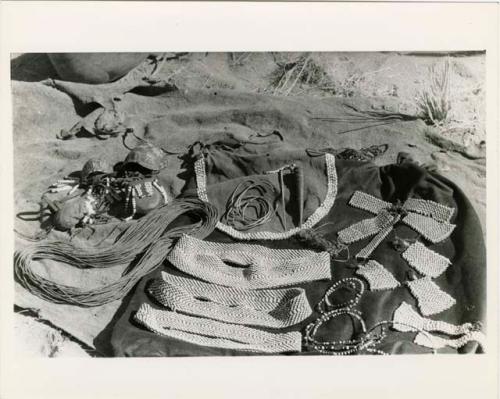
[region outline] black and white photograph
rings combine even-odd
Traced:
[[[80,53],[20,54],[12,57],[16,231],[14,266],[16,283],[16,330],[23,347],[39,356],[101,356],[108,357],[290,355],[359,355],[481,353],[485,350],[485,146],[485,53],[481,50],[464,52],[362,52]]]
[[[498,390],[498,197],[499,191],[498,84],[498,9],[488,4],[349,2],[175,2],[164,1],[6,2],[0,6],[0,31],[2,188],[0,387],[1,399],[174,398],[260,399],[327,398],[494,398]]]

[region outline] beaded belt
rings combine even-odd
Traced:
[[[167,258],[175,267],[184,272],[200,279],[217,284],[240,288],[249,288],[253,289],[292,285],[298,283],[331,278],[330,255],[326,252],[315,252],[307,250],[273,249],[258,245],[217,243],[200,240],[184,234],[170,253]]]
[[[297,324],[311,315],[312,311],[303,289],[299,288],[264,290],[243,290],[207,283],[162,272],[162,279],[155,280],[148,289],[149,293],[160,303],[171,310],[208,318],[230,323],[278,328],[288,327]]]
[[[224,323],[208,319],[188,316],[169,311],[157,310],[147,304],[142,304],[134,318],[151,331],[161,335],[189,342],[198,345],[244,351],[272,353],[295,352],[301,352],[301,332],[277,333],[271,333],[240,325]]]

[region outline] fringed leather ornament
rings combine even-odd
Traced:
[[[425,316],[427,316],[439,313],[452,307],[456,302],[456,300],[437,286],[430,278],[426,277],[425,278],[417,279],[406,283],[414,297],[416,298],[420,312]]]

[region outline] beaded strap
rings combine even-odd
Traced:
[[[148,289],[149,293],[162,305],[172,310],[235,324],[251,325],[278,328],[288,327],[297,324],[311,315],[312,310],[306,297],[304,289],[299,288],[264,290],[244,290],[207,283],[162,272],[162,280],[158,279],[153,282]]]
[[[207,319],[188,316],[169,311],[157,310],[147,304],[142,304],[135,315],[135,319],[151,331],[161,335],[182,340],[198,345],[220,348],[253,352],[275,353],[292,352],[301,352],[301,336],[300,332],[278,333],[273,333],[233,324],[229,324]]]
[[[359,265],[356,273],[362,276],[367,280],[369,284],[370,290],[378,290],[393,289],[399,286],[400,284],[390,272],[383,266],[379,263],[373,260],[369,260],[365,265]]]
[[[330,255],[326,252],[319,253],[307,250],[273,249],[258,245],[217,243],[200,240],[184,234],[179,240],[167,258],[175,267],[184,272],[200,279],[217,284],[240,288],[248,288],[253,289],[286,286],[304,282],[331,278]],[[226,263],[235,264],[239,267],[230,266]]]
[[[280,240],[289,238],[295,235],[302,230],[309,229],[313,227],[329,213],[335,201],[337,193],[337,175],[335,165],[335,156],[331,154],[325,154],[325,158],[327,177],[327,192],[324,201],[306,221],[301,226],[282,232],[258,231],[260,232],[241,232],[228,225],[218,222],[216,228],[234,238],[241,240]],[[203,157],[195,161],[194,168],[197,186],[197,193],[199,198],[205,202],[210,202],[207,193],[206,171],[205,160]]]
[[[425,316],[436,314],[448,309],[452,307],[456,302],[456,300],[448,294],[440,289],[430,278],[426,277],[418,279],[406,283],[414,297],[417,299],[417,304],[421,313]]]
[[[442,321],[425,318],[421,316],[406,302],[403,302],[396,310],[393,316],[394,328],[402,332],[408,332],[416,330],[433,331],[443,333],[450,335],[458,335],[465,334],[471,331],[475,326],[471,323],[467,323],[460,325],[456,325]]]
[[[442,274],[447,268],[451,264],[450,260],[430,249],[418,241],[408,247],[406,251],[402,253],[402,257],[413,267],[423,275],[435,278]]]

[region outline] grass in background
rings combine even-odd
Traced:
[[[429,124],[437,126],[442,126],[448,119],[451,108],[450,97],[450,62],[447,58],[442,65],[436,64],[429,68],[429,81],[418,94],[416,100],[422,118]]]

